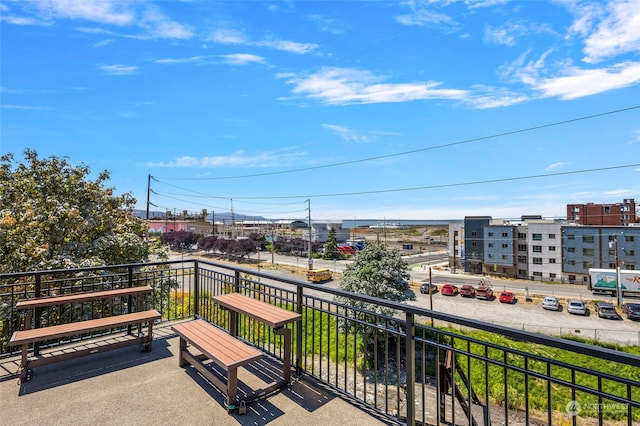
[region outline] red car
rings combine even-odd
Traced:
[[[444,284],[440,290],[440,291],[442,295],[453,296],[457,295],[459,292],[459,288],[456,286],[452,284],[446,283],[448,284]]]
[[[512,304],[516,302],[516,297],[514,293],[507,291],[502,291],[499,297],[499,301],[502,303],[507,303]]]
[[[475,297],[476,290],[475,289],[472,285],[468,284],[465,284],[461,286],[460,291],[460,295],[463,297],[471,297],[471,298]]]

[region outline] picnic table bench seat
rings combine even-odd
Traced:
[[[10,346],[21,346],[20,380],[23,382],[29,379],[29,373],[33,368],[55,362],[119,348],[125,346],[135,344],[141,344],[144,350],[151,351],[153,325],[154,321],[161,319],[161,314],[155,310],[143,310],[144,305],[142,297],[154,292],[150,286],[135,287],[76,293],[19,300],[16,304],[16,309],[27,312],[23,329],[14,332],[9,342]],[[89,303],[100,300],[128,297],[137,297],[137,305],[138,311],[129,313],[42,327],[32,328],[32,319],[38,309],[60,305]],[[132,339],[117,340],[108,344],[63,352],[48,356],[39,356],[37,349],[29,357],[29,347],[38,343],[60,338],[76,336],[88,333],[133,325],[137,325],[137,335]],[[145,336],[142,327],[145,322],[148,330]]]

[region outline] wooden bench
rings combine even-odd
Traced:
[[[103,352],[134,344],[141,344],[144,350],[150,351],[152,342],[153,321],[161,319],[161,314],[155,310],[144,310],[144,302],[143,297],[154,291],[149,285],[140,287],[124,288],[101,291],[87,292],[20,300],[16,304],[16,309],[26,311],[26,316],[24,328],[13,333],[9,343],[12,346],[21,346],[20,381],[28,380],[30,370],[36,367],[95,353]],[[101,300],[127,297],[136,296],[138,311],[131,313],[44,327],[38,328],[32,328],[32,323],[38,309],[48,307],[69,304],[69,305],[86,303]],[[129,339],[89,348],[78,349],[44,357],[34,353],[33,357],[29,357],[29,346],[33,344],[59,338],[132,325],[137,325],[137,336],[133,339]],[[148,329],[146,337],[142,330],[142,323],[148,323]]]
[[[238,340],[224,331],[201,319],[197,319],[171,326],[180,337],[179,356],[179,363],[181,367],[191,365],[220,390],[225,393],[228,412],[233,410],[239,402],[237,396],[237,368],[259,359],[263,356],[261,351]],[[204,360],[210,360],[227,371],[227,377],[220,379],[205,367]],[[193,354],[188,350],[188,344],[200,351],[199,355]],[[256,394],[261,394],[259,390]]]

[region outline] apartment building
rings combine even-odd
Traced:
[[[567,220],[580,225],[601,226],[630,226],[637,222],[636,207],[635,199],[624,199],[622,203],[604,204],[591,203],[583,204],[567,204]]]
[[[483,216],[481,217],[465,217],[464,221],[451,222],[449,226],[450,262],[452,269],[461,270],[470,273],[549,282],[584,284],[588,282],[588,268],[614,269],[618,261],[621,269],[640,270],[640,227],[626,226],[583,226],[563,221],[547,220],[532,216],[522,218],[516,221],[509,221]]]

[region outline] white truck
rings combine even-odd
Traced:
[[[616,296],[618,287],[617,278],[615,269],[601,269],[589,268],[589,289],[594,293],[610,293]],[[630,295],[636,295],[640,296],[640,271],[634,270],[620,270],[620,286],[623,296]]]

